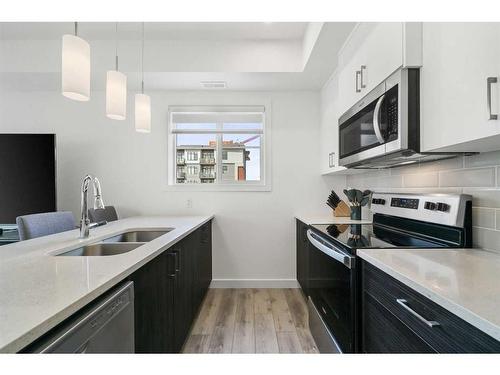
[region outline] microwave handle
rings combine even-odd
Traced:
[[[315,236],[309,228],[306,233],[307,237],[312,245],[316,248],[335,260],[343,264],[350,269],[352,268],[351,261],[351,257],[348,255],[333,247],[331,248],[325,245],[313,237]]]
[[[378,100],[375,107],[373,117],[373,125],[375,134],[380,144],[386,143],[385,142],[385,140],[381,132],[380,127],[380,112],[383,101],[385,97],[384,93]]]

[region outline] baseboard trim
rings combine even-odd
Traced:
[[[299,288],[299,285],[296,279],[213,279],[211,283],[210,288]]]

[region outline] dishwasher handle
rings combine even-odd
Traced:
[[[350,269],[352,268],[352,257],[334,246],[334,245],[323,240],[317,235],[309,229],[308,229],[306,233],[307,237],[312,245],[316,248],[335,260],[343,264]]]

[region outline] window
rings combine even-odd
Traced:
[[[221,106],[219,107],[171,107],[169,113],[169,136],[173,162],[169,163],[169,184],[181,186],[190,185],[212,184],[216,186],[265,186],[265,181],[265,112],[263,106],[243,106],[233,107]]]

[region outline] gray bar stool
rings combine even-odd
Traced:
[[[28,215],[20,216],[15,219],[18,226],[19,237],[21,241],[71,230],[76,229],[74,218],[72,212],[66,211],[60,212],[52,212]]]
[[[105,208],[99,208],[97,209],[91,208],[88,210],[90,222],[94,223],[105,222],[103,221],[109,222],[118,220],[117,212],[116,211],[114,207],[115,206],[105,206]]]

